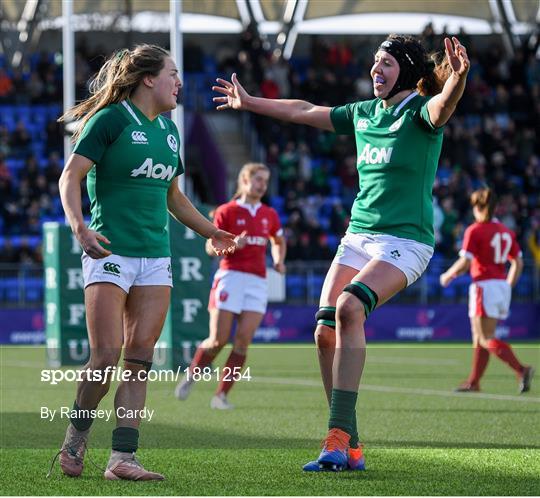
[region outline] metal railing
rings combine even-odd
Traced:
[[[464,275],[455,279],[448,288],[444,289],[439,285],[439,275],[451,266],[455,259],[433,259],[420,279],[392,299],[392,303],[406,303],[423,305],[441,303],[466,303],[468,299],[468,288],[471,281],[469,275]],[[331,261],[288,261],[287,266],[287,302],[293,304],[317,304],[324,279],[330,265]],[[525,260],[522,276],[513,290],[513,302],[535,302],[540,303],[540,268],[535,267],[533,260]]]
[[[44,294],[44,281],[43,266],[39,264],[28,264],[0,264],[0,308],[7,308],[41,307],[43,302]]]
[[[45,289],[42,265],[35,264],[0,264],[0,308],[42,307]],[[392,299],[394,303],[428,304],[443,303],[463,303],[467,302],[470,278],[466,276],[459,277],[445,290],[439,286],[438,276],[451,265],[453,260],[436,259],[431,262],[427,270],[419,280]],[[325,276],[331,263],[330,261],[288,261],[287,266],[286,284],[287,304],[317,304]],[[540,268],[535,267],[533,260],[526,260],[523,273],[513,293],[513,302],[540,303]]]

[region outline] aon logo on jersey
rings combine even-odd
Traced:
[[[174,176],[176,168],[172,166],[166,166],[162,164],[158,163],[154,165],[152,158],[147,158],[137,169],[133,169],[130,176],[133,177],[144,176],[148,178],[160,179],[170,181]]]
[[[390,162],[393,149],[393,147],[385,148],[386,147],[381,148],[373,147],[372,148],[370,144],[366,144],[362,152],[358,157],[357,163],[374,164],[380,164],[384,163],[387,164]]]

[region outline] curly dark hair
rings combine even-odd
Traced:
[[[432,96],[438,94],[442,89],[451,72],[447,59],[439,53],[428,54],[421,42],[414,37],[407,35],[390,34],[386,40],[389,41],[396,41],[403,45],[411,58],[420,68],[420,78],[417,83],[417,89],[420,94],[424,96]]]

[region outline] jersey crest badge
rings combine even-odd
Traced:
[[[171,134],[170,133],[167,137],[167,142],[172,151],[176,153],[178,150],[178,143],[175,137]]]

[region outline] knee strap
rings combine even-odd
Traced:
[[[139,365],[143,367],[142,369],[146,370],[147,373],[151,370],[152,366],[153,363],[148,361],[143,360],[135,359],[124,358],[124,364],[130,363],[135,365]]]
[[[354,281],[344,287],[343,292],[348,292],[352,294],[360,300],[364,306],[366,319],[376,306],[378,301],[378,297],[376,293],[366,285],[358,281]]]
[[[327,306],[325,307],[321,307],[316,313],[315,317],[317,321],[317,325],[324,325],[329,327],[335,329],[336,325],[335,316],[336,311],[336,307]]]

